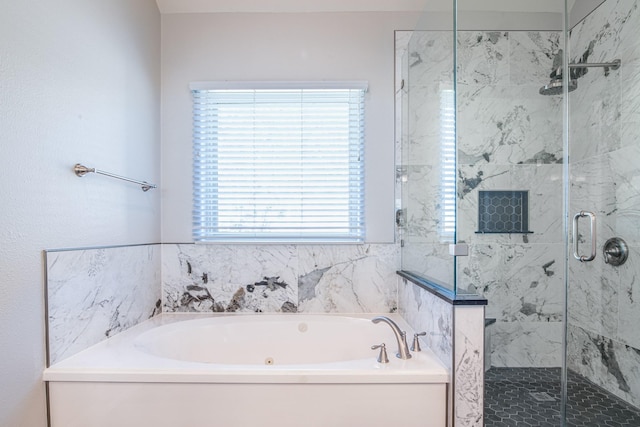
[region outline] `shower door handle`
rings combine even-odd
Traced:
[[[585,262],[594,260],[596,256],[596,217],[594,213],[586,211],[581,211],[575,214],[573,218],[573,229],[574,249],[573,254],[575,258],[581,262]],[[589,256],[584,256],[579,254],[579,249],[578,226],[579,220],[583,217],[588,217],[590,221],[591,247],[591,252]]]

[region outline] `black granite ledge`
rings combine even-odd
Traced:
[[[440,298],[441,299],[453,305],[466,305],[470,306],[483,305],[487,305],[487,300],[476,294],[456,294],[451,290],[446,288],[441,285],[418,276],[406,271],[401,270],[396,273],[405,279]]]

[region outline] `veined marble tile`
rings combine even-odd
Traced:
[[[294,246],[286,245],[258,246],[246,245],[164,245],[163,261],[164,277],[164,306],[167,311],[228,312],[295,312],[297,308],[297,254]]]
[[[629,261],[622,265],[617,267],[607,265],[605,268],[605,275],[609,274],[615,269],[619,278],[618,307],[619,320],[617,333],[623,342],[632,346],[637,349],[640,349],[640,328],[637,327],[640,323],[640,261],[640,245],[629,246]]]
[[[578,324],[600,334],[611,336],[617,334],[618,324],[618,303],[619,283],[618,270],[607,269],[609,274],[603,274],[604,264],[601,258],[587,263],[582,263],[574,259],[569,259],[569,274],[568,315],[570,322]]]
[[[460,84],[484,85],[508,84],[509,74],[503,71],[508,68],[509,60],[509,32],[494,31],[490,32],[477,32],[463,31],[458,33],[458,44],[457,79]]]
[[[596,241],[602,244],[609,238],[616,235],[616,221],[618,208],[616,195],[618,186],[609,155],[599,155],[570,165],[570,181],[569,212],[571,219],[577,213],[584,211],[593,212],[596,216]],[[588,252],[591,241],[589,223],[587,218],[579,219],[578,236],[571,236],[571,241],[579,240],[579,246]],[[619,182],[620,186],[625,186],[625,182]],[[625,230],[625,233],[632,231],[633,230]]]
[[[425,243],[413,242],[409,243],[405,242],[405,249],[410,245],[412,250],[404,250],[402,254],[402,269],[431,280],[449,289],[454,289],[454,277],[455,259],[449,253],[449,247],[448,243]]]
[[[157,244],[95,249],[84,249],[65,251],[48,251],[46,255],[47,265],[47,287],[50,364],[55,363],[134,325],[160,312],[160,249]]]
[[[621,237],[629,244],[637,245],[640,244],[640,228],[637,223],[640,216],[640,140],[636,140],[635,145],[627,147],[609,154],[609,162],[615,184],[616,210],[613,216],[616,224],[610,223],[610,227],[613,233],[610,237],[616,236]]]
[[[454,397],[455,401],[454,408],[454,422],[456,426],[470,426],[483,427],[484,396],[484,306],[454,306],[454,320],[455,324],[454,339],[455,343],[454,366],[455,383]]]
[[[440,169],[433,166],[406,166],[406,180],[403,184],[403,201],[402,205],[405,210],[406,222],[403,236],[407,242],[439,242],[438,232],[441,219],[441,184]]]
[[[622,84],[621,88],[620,123],[620,147],[635,146],[640,138],[640,128],[638,124],[640,120],[640,58],[626,61],[619,71],[620,77]],[[640,56],[640,43],[637,43],[638,47],[638,56]],[[640,30],[640,22],[634,27]],[[637,39],[640,40],[640,34]]]
[[[606,0],[598,8],[572,29],[570,41],[571,45],[571,59],[576,62],[585,52],[590,51],[588,62],[608,62],[614,59],[626,49],[638,49],[638,25],[640,21],[637,2],[633,0]]]
[[[398,309],[400,314],[415,331],[420,332],[424,331],[428,334],[421,338],[423,346],[432,350],[448,369],[453,370],[453,306],[425,290],[399,277],[398,302]]]
[[[409,84],[411,88],[423,86],[446,85],[453,87],[453,31],[414,31],[411,37],[408,45],[409,75]]]
[[[441,105],[451,99],[453,94],[451,85],[438,83],[422,86],[413,86],[409,82],[407,100],[407,142],[404,146],[406,153],[403,154],[404,165],[438,165],[442,162],[440,155],[444,132],[449,132],[448,124],[445,120],[452,112],[442,109]]]
[[[459,84],[457,97],[458,101],[458,156],[461,163],[466,164],[486,163],[499,164],[539,164],[562,163],[562,134],[561,97],[541,96],[538,92],[542,84],[513,86],[479,85],[469,85]]]
[[[596,384],[635,406],[640,406],[640,350],[603,336],[589,332],[574,324],[570,324],[568,331],[568,368],[574,370]]]
[[[472,244],[466,266],[458,272],[459,284],[463,288],[473,290],[488,300],[487,316],[503,322],[559,322],[563,320],[563,267],[564,249],[562,244],[522,244],[516,245],[494,244]]]
[[[457,233],[458,239],[467,242],[491,243],[493,242],[509,244],[522,243],[559,243],[563,241],[562,220],[562,165],[554,164],[528,165],[463,165],[458,165],[458,180]],[[530,234],[475,234],[478,229],[478,199],[480,190],[507,190],[528,191],[528,218]]]
[[[397,308],[397,291],[396,272],[399,266],[399,254],[397,245],[367,244],[363,245],[299,245],[298,250],[299,263],[298,278],[298,308],[299,312],[316,313],[394,312]]]
[[[587,74],[579,78],[577,84],[577,89],[569,94],[570,110],[570,161],[575,162],[618,149],[621,145],[621,125],[620,121],[621,113],[622,87],[621,77],[622,73],[618,71],[612,71],[606,77],[602,68],[591,68]]]
[[[492,332],[492,351],[491,356],[492,366],[501,367],[561,367],[562,355],[562,340],[563,322],[509,322],[497,321]]]
[[[640,8],[636,0],[622,0],[617,3],[618,17],[617,22],[619,26],[620,52],[619,56],[627,65],[634,61],[640,60],[640,43],[637,42],[640,40]]]
[[[538,31],[511,31],[509,34],[509,68],[510,84],[515,85],[530,85],[534,82],[540,82],[540,86],[548,83],[550,74],[552,70],[553,58],[561,47],[561,32],[557,31],[542,32]]]

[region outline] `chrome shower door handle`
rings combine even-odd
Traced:
[[[585,262],[594,260],[596,256],[596,217],[594,213],[586,211],[581,211],[575,214],[573,218],[573,229],[574,249],[573,254],[575,258],[581,262]],[[578,227],[579,219],[583,217],[588,217],[590,221],[591,247],[591,252],[589,256],[583,256],[579,254],[579,242]]]

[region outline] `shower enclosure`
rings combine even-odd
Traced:
[[[402,247],[402,270],[411,277],[455,294],[478,294],[489,300],[485,315],[496,320],[487,333],[491,335],[490,368],[485,374],[485,425],[490,426],[513,425],[640,425],[640,237],[640,11],[637,0],[530,1],[526,0],[459,0],[455,2],[429,2],[415,30],[397,33],[399,130],[400,150],[397,173],[401,196],[396,213]]]

